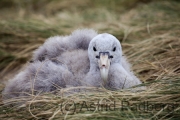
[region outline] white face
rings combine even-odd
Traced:
[[[90,43],[89,46],[88,50],[88,54],[90,61],[90,63],[95,64],[99,67],[101,74],[101,76],[103,80],[107,80],[109,68],[111,64],[116,63],[120,63],[121,58],[122,54],[122,49],[120,43],[117,38],[110,34],[104,33],[105,34],[100,34],[93,38]]]

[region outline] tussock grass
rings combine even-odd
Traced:
[[[0,68],[1,74],[0,72],[0,77],[2,77],[9,72],[17,71],[21,66],[23,62],[23,64],[27,62],[31,58],[32,52],[33,51],[41,45],[48,37],[60,34],[62,34],[66,31],[63,31],[55,26],[51,25],[50,27],[48,24],[37,21],[30,20],[25,22],[24,20],[16,21],[12,21],[7,20],[6,22],[5,20],[0,22],[1,29],[0,31],[1,35],[0,50],[1,54],[0,63]]]
[[[0,12],[1,17],[0,26],[0,74],[1,80],[6,81],[20,70],[31,57],[33,51],[45,41],[48,37],[56,35],[67,35],[72,31],[78,28],[93,28],[101,33],[102,32],[107,32],[116,36],[122,43],[124,53],[132,65],[133,70],[136,74],[143,82],[143,86],[147,86],[146,90],[138,92],[133,92],[129,89],[117,91],[111,91],[101,88],[86,88],[87,92],[68,94],[73,89],[80,89],[78,88],[71,88],[59,89],[53,93],[40,93],[36,95],[29,94],[29,96],[25,97],[11,99],[4,101],[7,105],[3,105],[1,98],[0,109],[0,118],[5,119],[78,119],[164,119],[179,119],[180,109],[180,46],[180,30],[179,32],[180,24],[179,2],[175,0],[171,1],[137,0],[131,0],[131,2],[123,1],[124,0],[112,1],[106,0],[102,2],[101,0],[95,1],[73,1],[54,0],[50,1],[42,0],[37,1],[31,0],[29,2],[12,0],[10,2],[3,0],[0,2],[4,5]],[[144,102],[156,106],[156,109],[143,109]],[[95,108],[90,109],[89,105],[94,103]],[[101,109],[103,105],[108,108],[111,104],[111,110],[105,108]],[[1,92],[5,84],[0,84],[0,90]],[[123,100],[125,105],[129,104],[128,108],[123,108]],[[74,108],[73,103],[76,103],[76,111]],[[89,108],[83,106],[84,102]],[[101,106],[98,108],[98,101]],[[68,112],[65,107],[71,110]],[[113,105],[115,100],[115,110]],[[12,103],[16,103],[15,105],[11,106]]]

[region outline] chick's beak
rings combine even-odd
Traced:
[[[110,62],[109,52],[100,52],[99,55],[99,62],[98,60],[99,64],[99,65],[101,77],[104,82],[105,84],[108,78],[108,74],[110,65],[111,60]]]

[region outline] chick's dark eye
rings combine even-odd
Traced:
[[[95,47],[92,48],[94,49],[92,50],[97,51]]]
[[[114,47],[113,50],[113,52],[116,51],[116,47]]]

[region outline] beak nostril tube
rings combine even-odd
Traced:
[[[109,57],[110,56],[109,52],[99,52],[99,56],[103,55],[103,56],[107,55]]]

